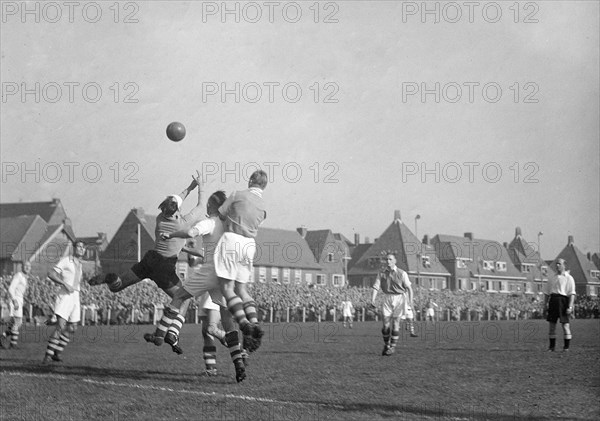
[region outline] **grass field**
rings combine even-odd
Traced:
[[[600,320],[576,320],[573,324],[574,339],[570,353],[562,353],[562,333],[559,329],[558,352],[547,354],[547,322],[536,321],[469,322],[440,322],[428,325],[418,324],[420,338],[409,338],[404,329],[395,356],[381,357],[382,344],[379,322],[356,323],[353,330],[343,328],[341,323],[265,324],[266,333],[262,348],[251,356],[247,380],[240,384],[235,383],[233,366],[225,349],[220,346],[218,352],[218,377],[203,377],[202,340],[198,325],[185,325],[182,334],[183,355],[173,354],[168,346],[157,347],[143,342],[142,333],[154,330],[151,325],[80,327],[64,353],[65,362],[48,367],[40,366],[50,328],[23,327],[19,350],[0,350],[2,420],[175,420],[413,420],[525,419],[530,420],[600,420]]]

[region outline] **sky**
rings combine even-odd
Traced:
[[[268,210],[267,227],[287,229],[331,229],[353,240],[355,232],[374,240],[391,224],[396,208],[412,232],[418,214],[417,236],[472,232],[476,238],[510,242],[518,225],[527,241],[536,243],[541,230],[542,256],[551,260],[562,250],[571,234],[583,253],[600,251],[599,3],[590,1],[482,2],[467,7],[464,2],[316,1],[280,2],[224,2],[168,1],[112,2],[2,2],[0,149],[2,159],[1,202],[61,200],[77,235],[114,234],[131,208],[140,207],[152,215],[166,194],[181,192],[197,169],[202,172],[206,191],[244,189],[250,172],[261,166],[271,178],[264,195]],[[170,142],[164,132],[171,121],[183,122],[188,132],[182,142]],[[184,202],[184,211],[195,205],[195,192]]]

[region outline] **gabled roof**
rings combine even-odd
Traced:
[[[3,246],[0,252],[0,258],[15,261],[21,261],[30,259],[33,256],[48,242],[61,231],[64,231],[71,240],[74,240],[74,235],[68,234],[73,230],[67,230],[65,224],[53,225],[48,225],[39,215],[28,215],[8,218],[0,218],[0,230]]]
[[[505,278],[510,278],[527,279],[515,266],[509,254],[508,249],[498,242],[493,240],[464,237],[442,234],[438,234],[432,240],[436,246],[437,255],[440,260],[453,261],[459,259],[463,259],[472,276],[483,276]],[[494,268],[485,270],[483,261],[491,261],[495,263],[499,261],[506,263],[506,271],[499,271]]]
[[[569,237],[569,242],[552,263],[551,267],[555,267],[554,263],[560,258],[565,259],[567,268],[577,284],[585,284],[591,282],[598,283],[598,278],[591,277],[590,270],[598,270],[593,262],[590,261],[574,244],[572,237]]]
[[[373,244],[374,243],[365,243],[363,244],[359,244],[354,247],[353,248],[351,254],[351,259],[348,264],[348,270],[350,270],[360,259],[364,254]]]
[[[400,219],[395,219],[388,227],[377,240],[359,259],[351,268],[348,275],[376,274],[380,269],[379,265],[374,266],[370,263],[370,259],[377,258],[381,258],[386,252],[391,251],[395,253],[398,267],[410,273],[432,274],[446,276],[451,275],[448,271],[438,260],[435,255],[435,251],[434,246],[423,244]],[[419,252],[424,256],[429,256],[429,267],[425,267],[418,257]]]
[[[296,231],[260,227],[256,239],[257,248],[254,262],[254,266],[293,268],[309,270],[321,270],[321,266],[317,262],[306,240]]]
[[[324,230],[312,230],[306,232],[305,240],[309,247],[312,253],[316,260],[314,261],[319,261],[324,250],[325,246],[333,236],[332,232],[329,228]]]
[[[59,199],[55,199],[48,202],[30,202],[8,203],[0,203],[0,218],[7,218],[28,215],[39,215],[45,222],[49,223],[64,222],[62,221],[52,221],[52,218],[57,210],[64,214],[64,210]]]
[[[531,271],[534,279],[542,279],[547,276],[542,275],[540,271],[540,265],[547,266],[545,261],[541,259],[539,252],[534,246],[526,241],[522,235],[521,230],[518,226],[515,231],[515,236],[508,246],[509,256],[517,269],[524,264],[534,265]]]
[[[12,259],[20,249],[33,249],[34,243],[39,242],[39,238],[45,233],[47,225],[45,221],[38,215],[24,215],[26,216],[6,217],[0,218],[0,233],[3,246],[0,251],[0,258],[5,259]]]

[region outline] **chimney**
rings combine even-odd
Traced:
[[[574,243],[574,237],[571,235],[569,235],[568,238],[568,245],[573,245]]]
[[[394,221],[397,220],[401,220],[401,214],[400,210],[395,210],[394,213]]]
[[[503,242],[503,247],[507,249],[508,249],[508,243],[507,242]]]
[[[134,208],[133,211],[138,218],[143,220],[145,217],[145,212],[143,208],[139,207],[140,208]]]
[[[359,233],[355,233],[354,236],[354,241],[355,245],[361,244],[360,243],[360,237]]]
[[[307,233],[307,231],[306,227],[302,226],[302,227],[297,228],[297,232],[301,235],[302,238],[305,238]]]
[[[520,227],[516,227],[515,231],[515,235],[516,237],[520,237],[522,236],[522,232]]]
[[[473,233],[471,232],[466,232],[464,233],[464,237],[465,237],[470,240],[472,241],[473,239]]]
[[[423,237],[423,239],[422,243],[428,246],[429,244],[429,237],[426,233]]]
[[[587,256],[588,261],[592,261],[592,256],[590,251],[589,253],[588,251]]]

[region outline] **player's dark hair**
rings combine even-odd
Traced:
[[[210,203],[214,204],[217,209],[225,202],[227,198],[225,192],[221,190],[217,190],[219,191],[215,191],[209,198],[208,201],[209,205]]]
[[[266,188],[268,181],[267,175],[265,171],[261,170],[256,170],[250,177],[248,186],[251,187],[259,187],[259,188],[264,190]]]
[[[176,199],[172,197],[166,197],[168,198],[164,199],[158,207],[160,209],[164,216],[169,217],[171,217],[178,209],[178,207]]]

